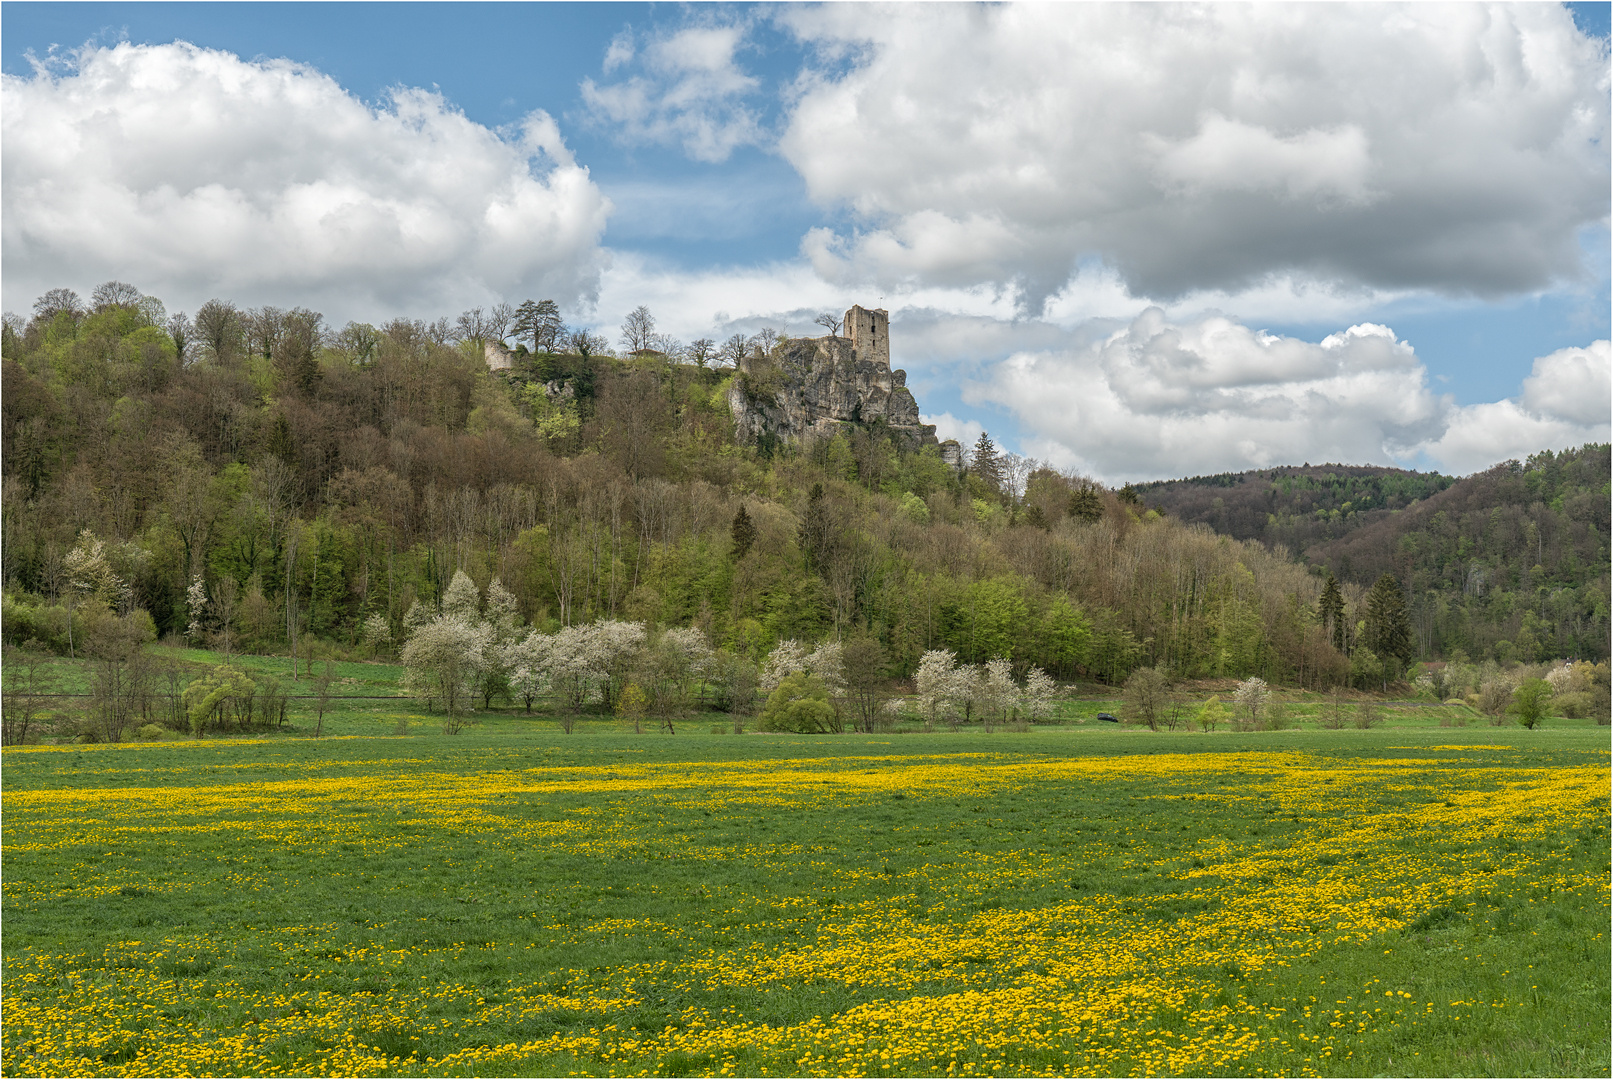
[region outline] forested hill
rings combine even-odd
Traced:
[[[1313,544],[1302,553],[1308,562],[1330,568],[1343,580],[1369,582],[1392,572],[1409,591],[1415,626],[1425,647],[1446,656],[1459,649],[1471,655],[1534,656],[1542,653],[1603,659],[1609,655],[1610,445],[1594,444],[1558,454],[1546,450],[1522,462],[1510,461],[1468,477],[1400,512],[1369,522],[1341,537]]]
[[[1336,539],[1450,487],[1457,482],[1454,477],[1375,466],[1304,465],[1136,484],[1135,489],[1146,504],[1187,522],[1205,524],[1221,534],[1285,547],[1297,554],[1318,543]]]
[[[876,641],[892,675],[911,675],[925,651],[944,647],[971,664],[1002,656],[1061,676],[1123,681],[1136,666],[1164,664],[1177,676],[1250,676],[1317,687],[1356,676],[1317,617],[1323,575],[1255,541],[1229,540],[1171,510],[1169,486],[1147,489],[1143,501],[1172,511],[1162,516],[1084,479],[1000,455],[984,436],[964,470],[878,424],[848,424],[807,446],[736,440],[728,393],[733,368],[712,366],[710,341],[684,352],[654,334],[649,312],[624,329],[623,357],[591,332],[562,333],[551,302],[534,303],[529,327],[470,311],[458,319],[328,327],[316,312],[207,303],[192,322],[115,281],[85,304],[68,290],[52,290],[26,320],[7,315],[3,327],[4,639],[66,652],[125,631],[279,653],[311,637],[359,656],[396,648],[463,570],[483,596],[511,596],[516,624],[546,630],[604,618],[696,629],[734,663],[756,663],[782,639]],[[1407,582],[1424,658],[1452,649],[1527,660],[1607,655],[1607,449],[1581,467],[1538,462],[1427,527],[1427,536],[1451,534],[1457,565],[1436,544],[1358,529],[1362,544],[1337,553],[1350,626],[1373,617],[1365,592],[1380,545]],[[1433,505],[1449,479],[1334,469],[1361,478],[1303,505],[1307,470],[1265,473],[1268,505],[1356,522],[1394,506]],[[782,341],[766,332],[723,353],[766,358]],[[486,359],[512,330],[530,339],[496,372]],[[1545,572],[1520,575],[1523,546],[1532,546]],[[1528,477],[1550,465],[1567,478],[1539,488]],[[1459,576],[1458,625],[1440,605]],[[1601,491],[1601,519],[1581,495]]]
[[[1422,655],[1531,658],[1537,655],[1606,657],[1609,651],[1610,461],[1608,444],[1593,444],[1559,454],[1544,450],[1522,463],[1510,461],[1464,479],[1386,468],[1331,465],[1273,469],[1139,485],[1136,490],[1146,504],[1231,536],[1282,545],[1312,567],[1324,568],[1345,582],[1367,587],[1388,572],[1405,586]]]

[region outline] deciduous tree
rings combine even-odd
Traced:
[[[1140,724],[1145,724],[1152,730],[1157,730],[1168,706],[1169,682],[1167,673],[1158,666],[1134,669],[1124,685],[1123,707],[1128,719]]]
[[[652,349],[655,333],[655,320],[649,309],[642,304],[629,312],[621,326],[621,342],[630,354]]]
[[[462,730],[474,710],[474,701],[479,685],[488,634],[485,625],[454,617],[440,616],[419,627],[403,648],[401,658],[405,671],[404,684],[406,689],[426,703],[428,708],[439,707],[445,712],[444,732],[455,735]]]
[[[829,693],[820,680],[806,672],[797,672],[786,677],[770,695],[759,719],[762,730],[804,733],[828,733],[840,730],[840,724],[835,710],[829,700]]]
[[[1238,711],[1237,720],[1249,730],[1258,730],[1263,712],[1270,698],[1270,692],[1267,682],[1255,675],[1238,684],[1234,697],[1234,705]]]
[[[1550,683],[1540,678],[1531,678],[1523,681],[1513,693],[1509,711],[1515,715],[1519,724],[1530,730],[1537,728],[1544,720],[1548,711],[1548,704],[1553,695],[1553,689]]]

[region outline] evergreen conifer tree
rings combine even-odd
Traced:
[[[1387,662],[1392,659],[1403,668],[1413,658],[1414,650],[1410,621],[1405,609],[1404,595],[1398,582],[1392,574],[1385,573],[1376,583],[1368,595],[1365,630],[1367,647],[1381,659]]]
[[[1001,491],[1003,483],[1003,472],[1001,456],[988,432],[982,431],[972,451],[970,463],[970,470],[984,481],[992,491]]]
[[[1341,652],[1345,651],[1345,605],[1337,580],[1330,572],[1318,603],[1317,612],[1319,620],[1328,632],[1334,647]]]
[[[733,520],[731,530],[732,545],[731,554],[735,559],[742,558],[750,549],[754,543],[757,535],[755,527],[744,505],[741,505]]]
[[[1083,485],[1079,490],[1071,493],[1067,507],[1067,512],[1069,516],[1083,522],[1092,523],[1102,518],[1103,506],[1097,491],[1089,485]]]

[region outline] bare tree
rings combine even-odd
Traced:
[[[150,620],[143,612],[127,616],[103,619],[91,635],[87,652],[95,661],[91,698],[98,736],[107,742],[119,742],[132,723],[137,711],[143,713],[148,702],[150,673],[142,647],[150,638]]]
[[[652,335],[650,349],[655,352],[659,352],[672,362],[681,362],[686,354],[686,348],[680,340],[670,335],[662,334]]]
[[[7,745],[16,745],[26,742],[30,732],[46,705],[46,697],[56,687],[48,669],[49,656],[42,651],[31,648],[18,649],[8,645],[4,649],[3,705],[0,709],[0,741]]]
[[[838,336],[844,321],[829,312],[825,312],[816,316],[815,323],[828,329],[830,336]]]
[[[322,672],[315,681],[316,738],[323,736],[323,716],[330,709],[332,696],[332,687],[335,680],[335,668],[333,660],[327,659],[324,664]]]
[[[721,358],[731,365],[737,368],[740,364],[749,354],[749,342],[743,334],[735,334],[726,340],[721,347],[720,354]]]
[[[764,327],[750,338],[752,344],[758,348],[765,354],[771,352],[779,340],[778,332],[770,327]]]
[[[628,314],[621,327],[623,344],[630,354],[654,348],[655,321],[647,306],[640,305]]]
[[[193,351],[197,341],[195,329],[184,312],[178,312],[168,320],[166,328],[175,345],[177,362],[183,367],[188,361],[188,354]]]
[[[603,336],[591,333],[585,329],[571,331],[566,344],[572,352],[585,358],[596,354],[608,355],[609,343]]]
[[[1146,725],[1153,730],[1157,730],[1167,709],[1169,693],[1169,681],[1167,672],[1161,667],[1135,669],[1127,680],[1124,687],[1123,709],[1127,719],[1133,722]]]
[[[455,326],[455,335],[460,342],[472,342],[477,354],[482,355],[488,342],[497,341],[502,342],[515,318],[515,312],[508,304],[500,303],[486,313],[480,306],[464,312],[458,317]]]
[[[690,343],[686,351],[687,358],[699,368],[705,369],[710,361],[717,357],[717,349],[713,339],[702,337]]]
[[[77,322],[85,313],[81,299],[73,290],[65,288],[56,288],[48,291],[36,301],[33,308],[34,319],[42,325],[50,323],[59,314],[66,312]]]
[[[244,346],[245,330],[245,321],[242,313],[230,302],[213,299],[208,301],[199,309],[195,318],[194,327],[197,344],[208,351],[215,362],[225,362],[235,357]]]
[[[99,313],[115,306],[133,307],[141,301],[142,295],[139,289],[130,284],[114,280],[103,283],[93,290],[91,300],[92,311]]]
[[[249,345],[256,354],[271,360],[275,359],[284,329],[286,313],[277,307],[267,306],[247,311],[243,320]]]

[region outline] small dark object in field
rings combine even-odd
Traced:
[[[1105,712],[1101,712],[1097,714],[1097,720],[1115,723],[1119,723],[1119,720],[1114,716]]]

